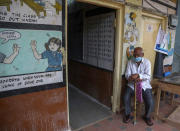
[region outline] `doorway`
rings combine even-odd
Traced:
[[[104,119],[112,115],[112,105],[111,98],[113,95],[113,83],[114,61],[115,30],[114,23],[116,11],[112,9],[77,2],[69,7],[68,22],[68,74],[69,78],[68,82],[69,100],[69,111],[70,125],[73,130],[76,130]]]

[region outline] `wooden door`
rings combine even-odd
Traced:
[[[142,20],[143,26],[142,24],[143,28],[142,27],[143,31],[143,42],[142,46],[144,50],[144,57],[150,60],[151,64],[151,77],[152,75],[154,70],[154,66],[156,53],[154,50],[155,43],[158,32],[159,27],[162,21],[158,19],[147,17],[143,17]]]

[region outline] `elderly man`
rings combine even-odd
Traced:
[[[131,96],[135,95],[134,94],[134,82],[141,82],[142,88],[142,95],[145,105],[145,112],[144,119],[147,124],[147,125],[152,126],[153,124],[152,119],[151,121],[150,115],[153,110],[154,104],[152,93],[152,88],[150,84],[151,74],[151,64],[149,60],[142,57],[144,56],[143,49],[140,47],[136,47],[134,50],[133,59],[131,59],[128,63],[126,71],[125,76],[128,81],[128,85],[124,96],[125,112],[124,122],[127,123],[132,119],[131,112]]]

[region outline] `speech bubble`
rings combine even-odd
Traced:
[[[19,32],[11,30],[3,30],[5,31],[1,31],[0,34],[0,39],[4,39],[3,40],[1,43],[1,44],[5,44],[6,43],[10,40],[16,40],[20,38],[21,38],[21,34]]]

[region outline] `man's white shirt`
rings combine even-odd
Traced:
[[[135,61],[131,59],[130,61],[129,59],[127,66],[125,74],[126,79],[127,79],[133,74],[139,74],[140,79],[144,80],[142,82],[142,87],[144,91],[147,89],[152,89],[151,84],[150,86],[151,76],[151,64],[149,60],[145,58],[142,58],[142,60],[139,66],[138,65]],[[128,86],[131,87],[134,91],[134,83],[132,82],[128,82]]]

